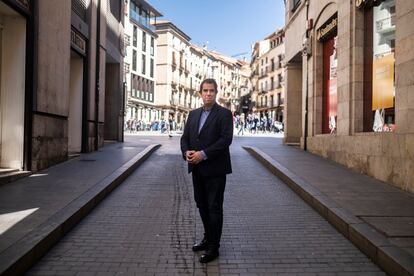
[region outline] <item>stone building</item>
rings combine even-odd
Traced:
[[[284,112],[283,108],[284,104],[284,92],[283,85],[284,70],[282,64],[284,53],[284,30],[277,30],[262,41],[255,43],[253,50],[252,61],[252,66],[254,74],[252,76],[252,80],[255,84],[252,93],[252,97],[255,103],[253,111],[283,123]]]
[[[241,78],[241,71],[242,63],[236,59],[229,57],[214,51],[208,51],[208,55],[212,56],[213,61],[212,76],[217,81],[218,87],[219,92],[217,98],[219,103],[223,106],[229,109],[234,112],[238,109],[238,105],[240,96],[238,96],[242,85]]]
[[[124,77],[126,88],[127,99],[126,104],[126,120],[134,119],[142,121],[148,125],[152,120],[160,120],[162,111],[156,107],[155,102],[156,70],[155,66],[157,54],[156,47],[157,34],[155,32],[155,27],[150,23],[162,14],[144,0],[131,0],[125,2],[125,43],[127,46],[126,55],[124,61]]]
[[[2,171],[19,170],[36,171],[66,160],[70,154],[96,150],[103,145],[104,139],[122,140],[122,99],[123,17],[123,1],[109,0],[36,1],[26,0],[0,0],[0,110],[1,118],[0,151]]]
[[[413,44],[414,36],[414,6],[411,0],[369,0],[336,1],[290,0],[286,2],[285,50],[286,73],[286,120],[285,143],[300,143],[302,148],[330,159],[356,170],[392,184],[404,190],[414,192],[414,126],[414,113],[413,80],[414,58]]]
[[[199,107],[201,103],[198,95],[196,86],[197,82],[193,76],[199,72],[193,69],[200,63],[200,56],[190,44],[190,37],[182,31],[170,21],[159,21],[154,23],[158,37],[157,44],[157,49],[158,53],[156,70],[157,70],[156,96],[155,100],[157,105],[162,111],[162,116],[166,121],[170,117],[174,119],[178,126],[183,125],[191,108]],[[195,62],[190,61],[192,56]]]

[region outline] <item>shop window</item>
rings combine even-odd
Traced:
[[[395,0],[384,0],[374,6],[365,6],[365,17],[364,78],[364,131],[368,132],[372,131],[377,132],[392,132],[396,130],[395,121],[395,30]]]
[[[336,132],[337,126],[337,66],[338,68],[337,49],[338,42],[337,33],[337,14],[334,14],[331,18],[326,21],[321,27],[317,29],[316,36],[322,47],[322,100],[322,133],[327,134]]]
[[[323,79],[324,77],[323,86],[323,128],[322,126],[323,133],[335,133],[337,126],[337,59],[336,49],[337,45],[337,37],[336,35],[327,39],[323,44]]]

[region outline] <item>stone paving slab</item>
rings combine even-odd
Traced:
[[[198,260],[200,253],[191,252],[191,244],[202,237],[202,225],[193,198],[193,190],[190,176],[180,154],[178,137],[169,138],[162,137],[151,140],[162,145],[156,152],[54,247],[38,264],[29,271],[27,275],[234,275],[386,275],[377,266],[283,183],[252,158],[241,146],[247,140],[235,138],[231,150],[233,169],[233,174],[228,176],[224,203],[224,227],[219,259],[207,264],[201,264]]]
[[[147,142],[138,141],[134,143],[112,143],[96,152],[85,154],[32,175],[18,181],[0,187],[0,275],[16,275],[20,274],[37,260],[55,243],[108,194],[156,149],[159,145],[152,145]]]
[[[271,147],[264,145],[256,147],[244,147],[269,169],[283,180],[322,215],[330,221],[341,232],[390,274],[397,275],[412,275],[414,271],[413,243],[414,239],[414,196],[408,193],[365,175],[361,175],[333,162],[297,149],[283,145],[279,141]],[[314,189],[309,189],[310,185]]]

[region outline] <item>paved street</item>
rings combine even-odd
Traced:
[[[28,274],[33,275],[151,275],[181,274],[200,275],[287,275],[297,274],[316,275],[383,275],[382,271],[284,184],[249,155],[241,146],[259,144],[263,145],[280,142],[275,138],[235,138],[232,148],[233,174],[228,177],[225,199],[224,227],[219,260],[204,266],[197,261],[200,254],[191,252],[191,244],[202,235],[201,223],[193,201],[191,181],[179,152],[179,138],[131,136],[126,139],[163,144],[158,150],[88,216],[53,248]]]

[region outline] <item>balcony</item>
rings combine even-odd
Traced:
[[[174,97],[170,97],[170,105],[173,106],[178,106],[178,99],[177,99]]]
[[[124,63],[124,73],[126,74],[130,72],[130,64],[126,63]]]
[[[383,34],[389,32],[395,31],[395,15],[393,15],[387,18],[376,21],[376,31],[379,33]]]
[[[125,46],[130,46],[131,44],[130,40],[130,36],[126,34],[124,34],[124,42]]]
[[[148,18],[141,16],[135,11],[131,9],[130,10],[130,18],[137,23],[143,26],[151,31],[155,33],[155,28],[154,26],[150,24],[150,18]]]

